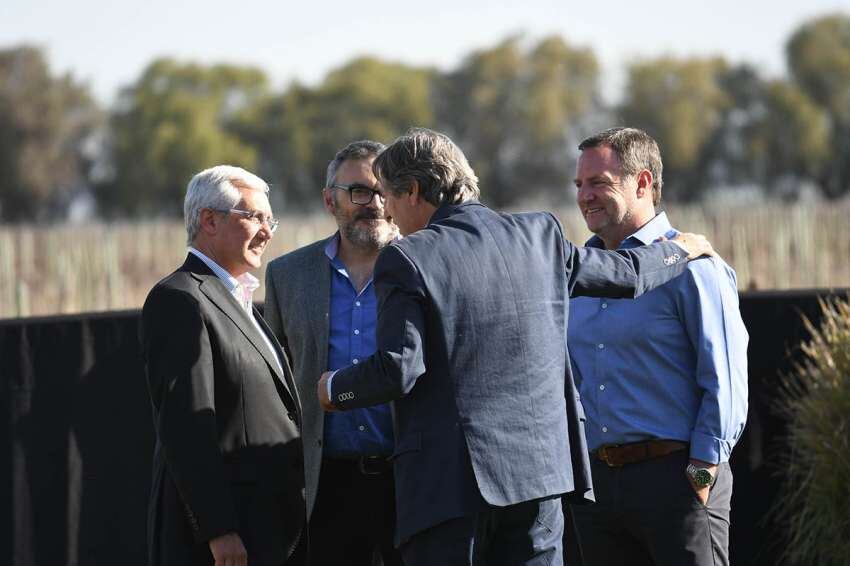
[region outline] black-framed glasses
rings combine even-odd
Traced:
[[[365,206],[370,204],[376,195],[382,200],[384,199],[383,194],[378,190],[360,183],[352,183],[348,185],[338,184],[332,184],[331,188],[343,189],[349,193],[350,200],[352,203]]]
[[[220,210],[217,212],[232,212],[244,217],[259,227],[262,227],[264,224],[268,226],[270,232],[274,234],[279,225],[279,221],[273,217],[267,216],[263,213],[258,211],[251,211],[234,208],[231,208],[227,210]]]

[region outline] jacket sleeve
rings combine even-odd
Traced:
[[[214,392],[214,366],[209,334],[197,301],[187,293],[173,289],[159,288],[152,292],[145,304],[142,316],[142,337],[147,379],[154,408],[155,427],[167,474],[176,486],[184,505],[184,509],[196,540],[202,542],[237,530],[235,506],[218,441]]]
[[[421,276],[411,261],[395,246],[391,245],[381,252],[375,266],[374,278],[378,300],[377,347],[375,354],[355,365],[336,371],[331,383],[331,401],[341,410],[370,406],[387,402],[407,394],[425,372],[424,346],[425,334],[425,291]]]
[[[683,272],[688,262],[685,251],[676,244],[668,241],[622,250],[604,250],[587,247],[578,247],[565,240],[565,260],[570,296],[588,296],[622,298],[634,298],[669,281]]]

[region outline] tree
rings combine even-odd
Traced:
[[[569,141],[581,119],[599,106],[598,85],[598,65],[592,51],[572,47],[559,37],[544,38],[529,50],[523,50],[521,36],[509,38],[492,48],[475,52],[466,58],[458,69],[440,78],[436,104],[439,127],[451,133],[468,156],[481,181],[483,198],[497,206],[510,205],[533,195],[554,191],[563,191],[571,174],[567,162]]]
[[[765,81],[747,64],[726,69],[718,77],[719,84],[730,103],[721,111],[718,125],[710,140],[703,146],[702,169],[699,174],[707,187],[733,187],[746,185],[763,187],[768,193],[776,194],[777,190],[800,186],[802,181],[816,182],[828,157],[829,149],[829,126],[826,114],[793,84],[782,80]],[[795,192],[784,196],[797,196]]]
[[[124,91],[112,119],[112,137],[111,142],[114,176],[98,187],[99,205],[105,215],[138,214],[162,214],[178,216],[182,213],[182,202],[188,180],[198,171],[217,164],[227,163],[253,170],[257,162],[257,151],[241,140],[233,131],[242,114],[267,96],[267,78],[263,72],[255,68],[226,65],[205,66],[189,63],[184,65],[168,58],[157,60],[147,67],[137,82]]]
[[[803,91],[828,112],[832,128],[832,159],[822,181],[827,195],[835,197],[850,191],[850,16],[837,14],[816,19],[802,25],[791,37],[786,47],[788,63],[792,76]]]
[[[765,97],[766,111],[763,118],[758,125],[760,138],[766,159],[770,161],[770,167],[766,168],[766,186],[770,189],[775,181],[783,175],[788,175],[815,180],[821,177],[824,168],[832,157],[830,145],[830,127],[827,113],[820,108],[796,86],[785,81],[777,80],[768,83]]]
[[[645,130],[656,139],[661,147],[664,161],[665,199],[695,199],[707,185],[705,161],[707,144],[715,137],[722,122],[724,113],[731,105],[730,96],[722,89],[721,79],[728,66],[722,58],[699,58],[681,59],[664,57],[632,64],[629,68],[624,101],[619,111],[624,123]]]
[[[432,126],[431,85],[434,74],[433,70],[384,61],[371,57],[360,57],[329,73],[318,87],[311,89],[294,83],[282,95],[269,99],[242,123],[242,136],[261,151],[261,172],[282,187],[286,204],[300,208],[316,206],[319,202],[318,191],[324,186],[326,166],[338,149],[349,142],[361,139],[389,142],[411,126]]]
[[[101,125],[102,115],[85,86],[78,83],[69,75],[53,77],[41,49],[25,46],[0,51],[0,168],[3,172],[0,182],[0,220],[29,220],[50,218],[61,214],[72,197],[86,188],[92,159],[86,153],[84,144]]]

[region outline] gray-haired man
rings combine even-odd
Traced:
[[[186,263],[151,289],[142,311],[142,343],[157,438],[148,522],[150,564],[155,566],[224,564],[238,566],[304,565],[305,545],[301,545],[306,518],[300,426],[300,405],[287,358],[274,336],[252,304],[251,293],[260,283],[248,272],[261,266],[261,257],[277,225],[269,204],[267,183],[238,167],[218,166],[198,173],[188,185],[184,208],[189,247]]]

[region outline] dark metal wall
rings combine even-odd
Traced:
[[[0,321],[0,563],[15,566],[141,566],[145,564],[145,516],[153,439],[150,410],[137,342],[139,311]],[[816,319],[819,312],[817,298],[825,291],[743,293],[740,307],[750,335],[750,413],[746,433],[731,459],[735,475],[732,543],[733,565],[774,565],[783,540],[765,516],[776,494],[776,455],[782,450],[780,439],[784,426],[771,411],[777,373],[788,369],[789,357],[805,333],[799,317],[802,312]]]

